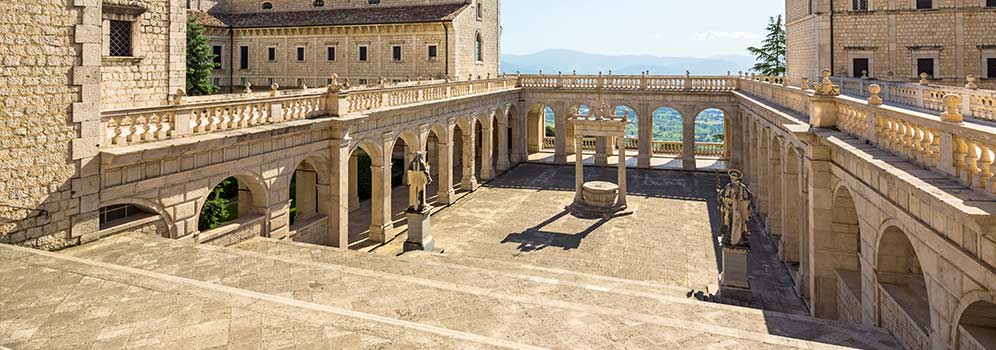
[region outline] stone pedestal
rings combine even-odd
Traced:
[[[747,247],[731,246],[724,246],[722,249],[722,264],[723,268],[720,278],[720,284],[718,296],[722,299],[728,299],[746,303],[750,303],[753,298],[747,273],[748,263],[748,256],[751,250]]]
[[[430,210],[420,212],[407,212],[408,232],[408,236],[404,246],[404,251],[414,251],[418,250],[427,251],[433,251],[435,247],[435,242],[431,234],[430,221]]]

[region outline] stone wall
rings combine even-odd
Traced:
[[[126,232],[144,235],[149,235],[161,237],[169,237],[169,229],[163,218],[157,215],[150,215],[147,217],[131,220],[105,229],[101,229],[99,233],[100,237],[105,237]]]
[[[837,301],[838,319],[844,321],[857,324],[861,324],[863,319],[861,302],[857,296],[861,294],[860,287],[855,288],[851,284],[860,281],[861,276],[856,272],[837,270]]]
[[[455,48],[452,53],[456,69],[454,74],[461,79],[466,79],[470,76],[486,78],[490,74],[493,78],[499,73],[500,61],[500,0],[480,0],[476,2],[482,7],[482,17],[478,18],[476,9],[469,7],[459,14],[452,24],[455,36]],[[480,34],[483,42],[483,61],[477,62],[475,55],[475,42],[477,34]]]
[[[265,229],[265,217],[260,216],[238,220],[234,223],[230,224],[208,231],[201,233],[198,242],[205,244],[224,247],[233,245],[255,237],[263,236]]]
[[[77,45],[85,31],[75,29],[82,12],[80,8],[68,6],[66,1],[42,0],[4,1],[4,12],[0,17],[0,87],[0,155],[0,243],[11,243],[46,249],[57,249],[80,241],[72,232],[74,222],[80,223],[80,197],[84,193],[95,193],[96,188],[85,190],[79,178],[81,162],[76,161],[93,152],[82,144],[73,145],[78,135],[96,130],[81,130],[81,121],[100,115],[93,106],[73,105],[83,100],[94,101],[93,90],[83,91],[80,85],[93,77],[85,70],[76,68],[83,49],[82,45]],[[31,210],[11,208],[46,209],[48,216]],[[96,171],[90,162],[84,171]],[[81,225],[76,232],[81,234],[84,230]]]
[[[132,107],[161,105],[167,102],[170,94],[175,94],[177,89],[185,89],[186,39],[186,15],[185,2],[173,0],[104,0],[102,4],[146,9],[137,19],[139,30],[133,33],[132,44],[133,55],[129,57],[111,57],[109,48],[110,18],[121,19],[112,12],[104,11],[102,24],[102,32],[101,93],[101,108],[105,110]]]
[[[460,3],[464,3],[466,0],[381,0],[379,4],[375,5],[371,5],[368,0],[323,0],[323,6],[317,7],[314,0],[265,0],[273,4],[273,12],[288,11],[307,11],[319,9],[330,9],[353,8],[427,5]],[[264,1],[262,0],[220,0],[215,6],[216,10],[228,13],[247,13],[262,12],[261,5]]]
[[[322,245],[330,245],[331,243],[328,236],[328,217],[319,217],[321,218],[312,219],[305,223],[291,226],[288,238],[295,242]]]
[[[880,326],[893,334],[906,350],[926,350],[930,349],[930,341],[928,336],[921,327],[917,325],[913,319],[909,317],[903,309],[887,290],[885,286],[880,286],[881,306],[881,315]]]

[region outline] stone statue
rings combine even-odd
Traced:
[[[427,186],[432,183],[429,164],[426,161],[421,151],[415,154],[407,170],[407,175],[410,188],[410,206],[407,212],[414,213],[422,213],[428,210],[427,191]]]
[[[718,183],[717,186],[719,209],[723,218],[722,241],[723,246],[739,246],[744,247],[749,246],[747,239],[749,235],[748,223],[751,213],[751,203],[753,199],[753,195],[744,183],[742,183],[743,173],[738,170],[733,169],[728,172],[730,179],[730,183],[724,188],[720,189]]]

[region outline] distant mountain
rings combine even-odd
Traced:
[[[527,55],[502,54],[501,72],[513,75],[516,71],[535,75],[540,69],[546,74],[555,74],[559,71],[570,75],[575,69],[578,74],[596,74],[600,72],[607,74],[611,70],[613,74],[628,75],[638,75],[647,70],[656,75],[683,75],[687,69],[694,75],[725,75],[728,71],[735,75],[739,71],[747,71],[754,63],[754,58],[747,56],[719,56],[708,58],[676,57],[661,57],[649,55],[629,55],[615,56],[594,54],[562,49],[551,49]]]

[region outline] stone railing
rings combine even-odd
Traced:
[[[544,137],[543,142],[542,149],[554,149],[555,147],[556,141],[555,137]]]
[[[519,81],[521,88],[582,90],[631,91],[680,92],[684,91],[699,92],[724,92],[737,90],[737,76],[660,76],[642,75],[638,76],[622,75],[559,75],[521,75]]]
[[[739,91],[755,96],[762,99],[779,105],[784,108],[788,109],[798,115],[808,117],[810,105],[810,95],[813,91],[797,87],[785,85],[785,79],[781,77],[757,76],[742,76],[739,85]]]
[[[865,79],[840,77],[833,77],[832,81],[840,85],[842,94],[856,97],[865,98],[869,97],[868,86],[875,83],[883,89],[879,96],[887,103],[905,106],[942,113],[946,108],[942,100],[945,95],[956,94],[962,96],[962,101],[959,112],[965,116],[985,120],[996,121],[996,91],[992,90],[971,89],[960,87],[929,85],[910,83],[881,81]]]
[[[680,156],[683,154],[684,146],[682,141],[653,141],[652,146],[652,154],[657,155]],[[721,143],[703,142],[695,142],[695,156],[714,157],[720,158],[725,157],[726,153],[725,144]],[[582,142],[582,149],[585,151],[596,151],[596,138],[585,138]],[[625,145],[627,150],[639,150],[639,138],[627,137]],[[543,149],[551,150],[555,148],[556,141],[555,137],[545,137],[543,140]]]
[[[101,147],[114,147],[243,128],[328,115],[335,116],[467,96],[472,95],[512,90],[516,88],[516,78],[502,77],[496,79],[420,84],[405,84],[345,89],[318,88],[287,91],[273,91],[262,93],[246,93],[184,98],[176,104],[154,107],[105,111],[101,114]]]

